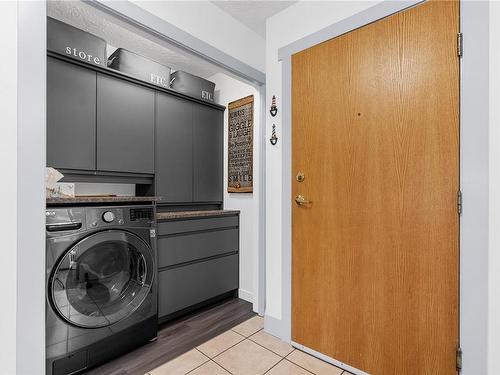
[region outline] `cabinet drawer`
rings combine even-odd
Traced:
[[[160,268],[204,258],[231,252],[238,251],[239,246],[238,229],[227,229],[223,230],[180,235],[176,235],[169,237],[163,237],[158,240],[158,265]]]
[[[159,298],[159,316],[163,317],[211,298],[238,288],[238,255],[236,254],[219,258],[159,272],[158,284]]]
[[[173,221],[159,222],[158,225],[158,235],[167,235],[172,234],[219,228],[230,227],[237,227],[238,225],[239,219],[237,215],[233,216],[226,216],[206,218]]]

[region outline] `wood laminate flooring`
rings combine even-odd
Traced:
[[[96,368],[90,370],[85,374],[100,375],[142,375],[180,355],[225,332],[256,315],[253,311],[250,303],[237,298],[231,298],[171,322],[159,326],[158,339]]]

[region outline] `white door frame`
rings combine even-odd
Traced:
[[[460,23],[461,31],[464,35],[464,55],[461,60],[460,141],[460,185],[464,198],[463,213],[460,219],[460,341],[464,357],[462,374],[487,374],[488,310],[488,198],[489,103],[489,4],[485,2],[460,1]],[[291,217],[291,175],[292,146],[291,142],[291,56],[295,53],[363,26],[420,3],[422,1],[385,1],[279,49],[278,57],[282,64],[282,232],[282,319],[273,321],[273,332],[278,333],[282,339],[291,342]],[[330,358],[318,355],[323,359],[338,365],[342,364]],[[300,348],[315,354],[309,348]],[[343,366],[350,371],[354,369]]]
[[[0,90],[3,117],[2,128],[2,159],[5,178],[2,190],[4,198],[4,214],[2,218],[2,235],[5,239],[0,260],[6,272],[0,276],[3,295],[0,328],[2,340],[0,347],[0,374],[45,374],[45,180],[45,142],[46,54],[46,5],[44,1],[36,2],[21,1],[0,3],[2,38],[0,54],[2,58],[0,69],[3,77],[3,86]]]

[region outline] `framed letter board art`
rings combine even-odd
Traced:
[[[228,110],[228,192],[233,193],[246,193],[253,192],[253,114],[254,96],[252,95],[233,102],[229,103]]]

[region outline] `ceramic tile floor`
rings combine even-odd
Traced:
[[[207,342],[147,373],[151,375],[250,375],[260,375],[264,374],[273,375],[348,375],[349,373],[294,348],[290,345],[263,331],[263,319],[259,317],[253,317]]]

